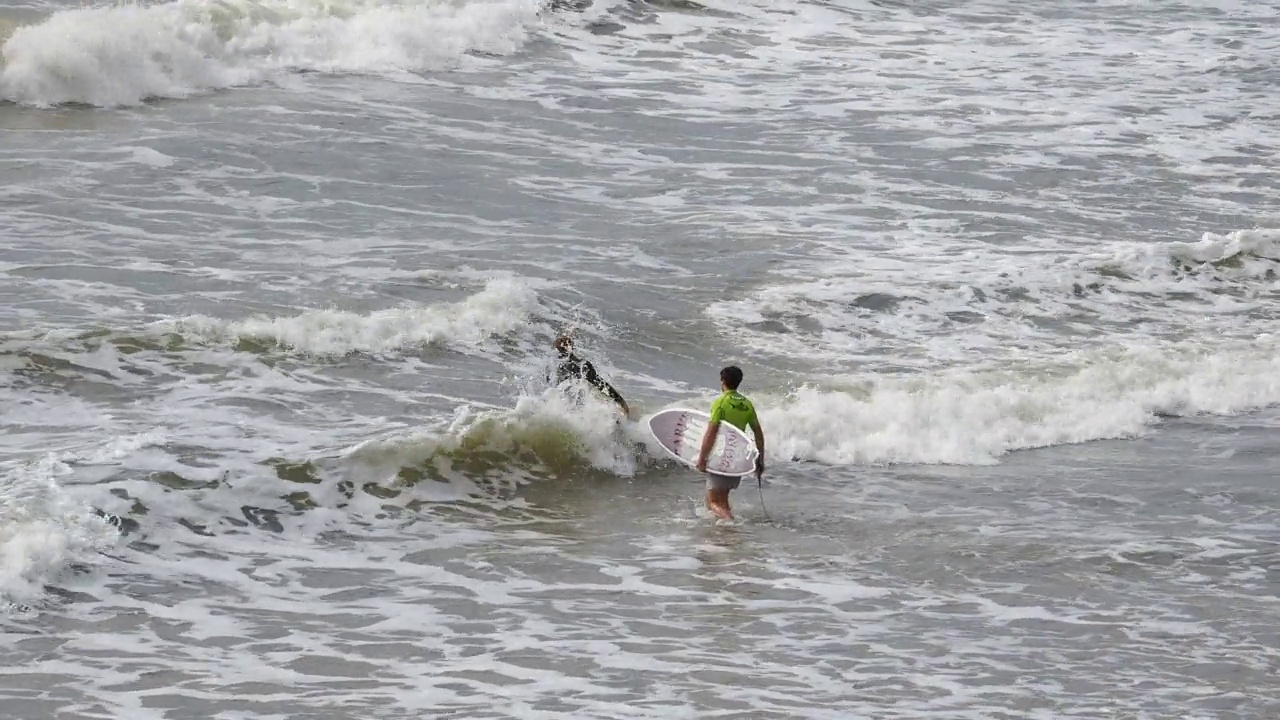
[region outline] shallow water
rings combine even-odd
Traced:
[[[1269,167],[1280,146],[1274,86],[1280,7],[1263,3],[1101,4],[1037,11],[1006,3],[592,3],[574,12],[514,0],[456,3],[179,3],[121,7],[32,3],[0,11],[0,233],[0,649],[0,718],[543,717],[1263,718],[1280,711],[1276,473],[1278,193]],[[740,363],[769,439],[766,484],[733,493],[738,525],[716,525],[700,508],[698,477],[656,456],[641,422],[618,424],[611,407],[546,388],[551,339],[566,328],[640,413],[710,402],[720,366]]]

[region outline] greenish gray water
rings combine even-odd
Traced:
[[[1260,718],[1280,710],[1275,477],[1277,195],[1269,163],[1277,152],[1274,5],[1189,3],[1028,10],[1007,4],[710,3],[708,8],[601,2],[572,11],[509,0],[488,3],[186,4],[88,8],[36,3],[13,10],[0,85],[0,581],[0,718],[543,717]],[[765,424],[770,461],[762,496],[748,481],[732,498],[741,522],[717,526],[700,508],[700,478],[655,454],[642,419],[659,408],[709,403],[720,366],[738,362]],[[566,329],[639,411],[631,421],[545,385],[552,337]]]

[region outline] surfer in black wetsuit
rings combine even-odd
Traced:
[[[568,335],[561,335],[554,341],[554,346],[560,357],[557,367],[555,381],[557,385],[571,379],[579,378],[585,381],[616,402],[629,418],[629,408],[626,402],[618,392],[607,382],[601,378],[590,361],[581,358],[573,352],[573,341]]]

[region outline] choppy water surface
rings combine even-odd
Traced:
[[[178,2],[121,6],[29,2],[0,10],[0,636],[0,718],[494,717],[1265,718],[1280,713],[1280,490],[1276,483],[1280,187],[1271,181],[1280,147],[1280,6],[1269,2],[1098,3],[1032,10],[1014,3],[608,2],[551,7],[531,2]],[[654,454],[642,417],[661,408],[707,404],[723,363],[741,364],[766,429],[771,466],[762,492],[747,482],[734,496],[738,525],[714,525],[700,508],[698,478]],[[546,386],[550,339],[565,328],[639,411],[632,422]]]

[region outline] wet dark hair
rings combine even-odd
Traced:
[[[741,369],[736,366],[726,366],[720,372],[720,378],[730,390],[737,390],[743,378],[743,373]]]

